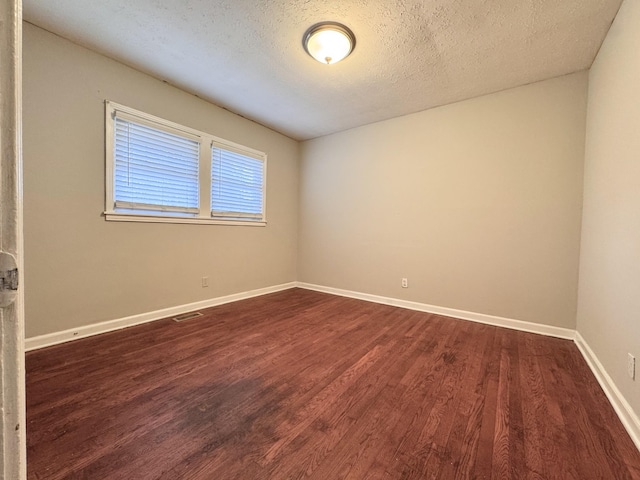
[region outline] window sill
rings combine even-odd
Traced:
[[[202,217],[177,215],[164,213],[160,214],[145,214],[118,212],[109,211],[104,213],[105,220],[110,221],[129,222],[152,223],[196,224],[225,225],[236,226],[263,227],[267,225],[266,221],[234,220],[224,220]]]

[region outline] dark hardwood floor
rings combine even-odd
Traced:
[[[181,323],[164,320],[29,353],[27,359],[28,478],[32,479],[190,479],[474,479],[640,479],[640,452],[636,449],[573,342],[303,290],[295,289],[205,310],[204,316]]]

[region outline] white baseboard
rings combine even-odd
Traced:
[[[124,328],[166,318],[193,311],[233,302],[280,291],[296,287],[388,305],[419,311],[443,315],[476,322],[567,339],[573,339],[575,334],[573,330],[500,317],[436,306],[386,297],[299,282],[290,282],[283,284],[249,291],[144,313],[38,336],[25,339],[25,350],[29,351]]]
[[[635,445],[640,451],[640,420],[638,416],[624,397],[615,384],[596,355],[578,331],[576,333],[575,342],[599,383]]]
[[[328,287],[301,282],[297,282],[297,287],[376,303],[400,307],[412,310],[441,315],[496,326],[560,338],[573,340],[575,336],[575,330],[489,315],[420,303],[375,295]]]
[[[170,317],[189,312],[250,298],[289,289],[296,287],[296,282],[288,283],[239,293],[178,306],[130,316],[122,318],[38,336],[25,339],[25,350],[29,351],[99,334],[117,330]]]

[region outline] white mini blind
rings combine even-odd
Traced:
[[[212,218],[231,218],[256,221],[264,221],[264,192],[265,158],[260,156],[234,149],[223,144],[212,143],[212,179],[211,192]]]
[[[156,210],[187,213],[199,213],[199,142],[188,137],[162,129],[153,127],[116,115],[114,132],[115,136],[114,202],[116,208],[135,210]]]

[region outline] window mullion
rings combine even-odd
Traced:
[[[211,218],[211,160],[212,142],[210,138],[202,137],[200,147],[199,170],[199,184],[200,190],[199,194],[200,204],[200,210],[199,217]]]

